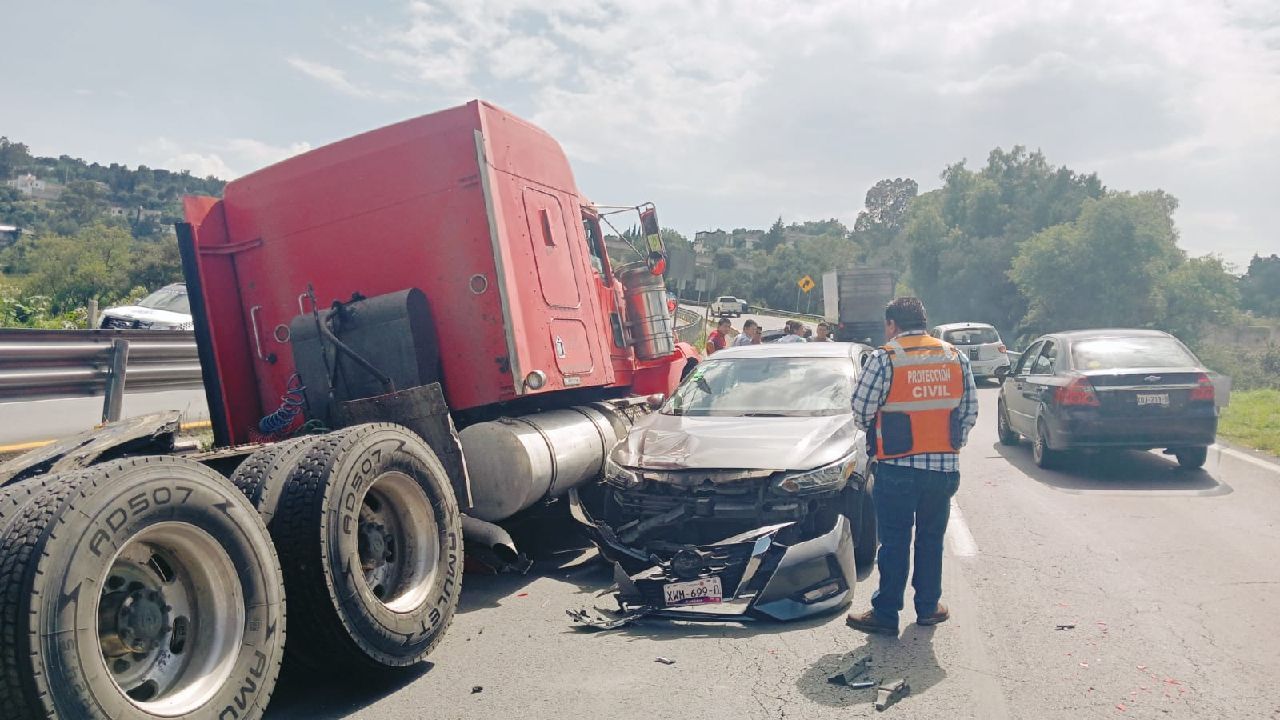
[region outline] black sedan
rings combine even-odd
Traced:
[[[1033,457],[1039,467],[1052,467],[1066,451],[1077,449],[1122,448],[1144,450],[1162,447],[1185,468],[1200,468],[1206,460],[1208,446],[1215,441],[1217,422],[1214,385],[1205,367],[1179,339],[1161,331],[1116,329],[1057,333],[1038,338],[1011,368],[1000,368],[1001,385],[997,421],[1001,443],[1014,446],[1023,435],[1034,442]]]

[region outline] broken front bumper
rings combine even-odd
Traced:
[[[584,525],[604,556],[614,561],[618,600],[624,622],[644,616],[689,620],[728,621],[751,619],[793,620],[832,611],[850,604],[856,579],[852,532],[848,519],[840,514],[830,531],[813,538],[802,539],[794,522],[758,528],[708,545],[684,546],[665,559],[620,542],[610,527],[591,518],[574,490],[570,492],[570,505],[573,516]],[[666,586],[718,577],[722,593],[721,602],[707,602],[705,597],[668,604]],[[649,568],[629,576],[618,561],[645,562]]]

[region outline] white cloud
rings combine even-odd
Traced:
[[[767,224],[783,208],[851,219],[867,186],[880,177],[912,175],[927,189],[944,165],[967,157],[979,165],[992,146],[1020,144],[1043,148],[1051,162],[1084,171],[1099,169],[1109,186],[1134,189],[1165,187],[1198,213],[1225,212],[1240,218],[1236,246],[1261,241],[1279,163],[1253,163],[1258,154],[1280,155],[1280,6],[1271,0],[1205,3],[1192,0],[1004,0],[885,2],[874,0],[778,0],[696,1],[526,0],[413,0],[395,21],[356,32],[364,58],[383,64],[442,104],[481,95],[532,119],[562,142],[594,197],[655,191],[677,222],[719,225]],[[1193,248],[1217,243],[1202,215],[1189,216],[1184,236]],[[346,75],[326,66],[327,82],[341,88]]]
[[[346,72],[333,66],[296,57],[290,57],[285,60],[289,65],[303,74],[344,95],[363,99],[402,100],[409,97],[406,93],[392,90],[375,90],[357,85],[348,78]]]
[[[185,147],[167,137],[159,137],[139,148],[144,164],[173,171],[186,170],[199,177],[212,176],[225,180],[229,180],[311,149],[311,144],[304,142],[296,142],[283,146],[275,146],[261,141],[244,138],[234,138],[217,143],[202,145],[198,147]]]

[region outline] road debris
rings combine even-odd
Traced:
[[[565,611],[572,621],[574,629],[595,631],[617,629],[623,627],[648,614],[648,612],[611,613],[607,615],[597,610],[583,609]]]
[[[848,684],[848,687],[852,689],[865,689],[873,687],[876,682],[868,680],[866,681],[860,681]]]
[[[843,669],[828,677],[828,682],[834,684],[838,684],[851,686],[856,679],[866,673],[872,660],[871,655],[863,655]]]
[[[672,665],[676,663],[676,660],[660,656],[659,656],[655,658],[655,662],[657,662],[666,665]]]
[[[1055,629],[1060,631],[1065,630],[1071,630],[1076,628],[1076,625],[1072,624],[1058,624]]]
[[[876,711],[883,711],[910,693],[910,688],[905,679],[898,679],[896,680],[883,682],[878,689],[878,695],[875,704]]]
[[[483,687],[478,685],[477,686],[473,686],[471,690],[471,694],[478,694],[483,691]]]

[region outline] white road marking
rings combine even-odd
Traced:
[[[1270,471],[1280,473],[1280,465],[1266,461],[1246,453],[1217,444],[1210,446],[1222,453]]]
[[[950,503],[950,516],[946,536],[953,554],[962,557],[975,557],[978,553],[978,548],[976,542],[967,526],[963,515],[954,497],[952,497]]]

